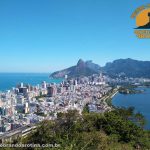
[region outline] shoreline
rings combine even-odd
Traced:
[[[118,93],[119,93],[118,89],[111,97],[112,98]]]
[[[102,102],[100,101],[104,101],[107,105],[107,106],[111,108],[112,111],[115,107],[116,106],[112,105],[112,99],[117,93],[118,95],[119,90],[118,92],[118,88],[116,88],[114,89],[113,90],[110,94],[109,92],[109,95],[107,95],[103,96],[99,101],[98,99],[98,103]]]

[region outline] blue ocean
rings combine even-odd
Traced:
[[[59,83],[63,80],[61,79],[53,79],[49,78],[50,73],[0,73],[0,91],[3,91],[11,89],[12,87],[16,87],[16,85],[22,82],[26,84],[37,85],[37,84],[41,84],[42,81],[46,81],[48,83]]]

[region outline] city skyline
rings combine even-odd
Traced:
[[[95,0],[94,2],[90,0],[76,1],[50,1],[46,0],[43,2],[39,0],[34,1],[22,1],[16,0],[12,1],[9,0],[5,1],[0,1],[0,35],[1,33],[0,42],[1,40],[0,48],[1,52],[0,67],[0,72],[51,72],[63,69],[75,65],[80,58],[84,60],[93,60],[94,63],[104,66],[106,62],[110,62],[116,59],[123,58],[131,58],[139,60],[150,60],[149,39],[140,40],[134,35],[135,20],[130,18],[131,14],[135,11],[135,9],[143,5],[148,4],[148,0],[141,1],[132,1],[128,0],[124,2],[117,0],[109,2],[110,1],[101,1]]]

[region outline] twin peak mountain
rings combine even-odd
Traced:
[[[128,58],[126,59],[119,59],[112,62],[106,63],[107,64],[103,67],[99,66],[99,65],[94,63],[90,60],[91,61],[84,61],[81,59],[78,61],[76,65],[60,71],[55,72],[50,75],[50,77],[55,78],[63,78],[66,74],[70,78],[85,76],[90,76],[94,74],[98,74],[101,72],[113,77],[117,76],[122,73],[128,77],[139,77],[150,78],[150,61],[139,61]]]

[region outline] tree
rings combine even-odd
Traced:
[[[138,125],[142,128],[144,128],[144,127],[146,124],[146,120],[144,116],[140,113],[136,113],[135,116],[135,120],[137,124]]]
[[[133,112],[133,108],[127,109],[123,108],[121,109],[116,109],[110,112],[107,112],[103,114],[97,113],[84,113],[81,115],[75,110],[70,110],[66,113],[59,113],[57,116],[59,117],[55,120],[51,121],[46,120],[39,124],[37,130],[22,140],[22,143],[48,144],[46,143],[56,144],[54,143],[60,144],[59,150],[92,150],[90,149],[97,150],[101,149],[105,150],[125,149],[127,150],[134,149],[139,146],[142,149],[150,149],[150,132],[145,131],[139,126],[135,122],[131,121],[130,117],[135,117],[135,114]],[[137,114],[135,119],[141,120],[143,117]],[[53,150],[55,148],[47,148]]]

